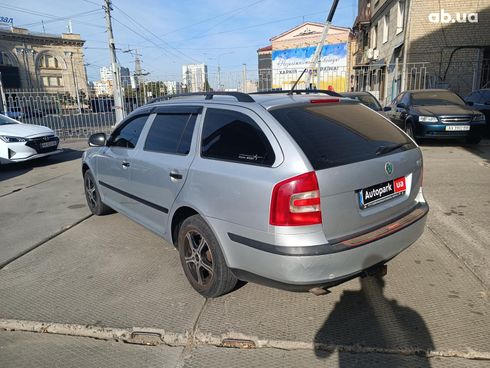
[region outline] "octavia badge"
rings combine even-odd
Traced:
[[[386,162],[385,165],[385,172],[389,175],[391,175],[393,172],[393,164],[390,162]]]

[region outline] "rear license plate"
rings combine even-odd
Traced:
[[[470,126],[468,125],[457,125],[459,126],[453,125],[455,126],[446,126],[445,129],[447,131],[468,131],[470,130]]]
[[[51,141],[47,142],[42,142],[40,145],[41,148],[46,148],[55,146],[59,143],[56,141]]]
[[[404,176],[399,178],[382,183],[366,188],[359,190],[359,199],[360,207],[363,209],[385,201],[392,198],[397,197],[404,194],[406,190],[406,180]]]

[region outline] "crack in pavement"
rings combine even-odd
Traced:
[[[65,173],[39,182],[31,185],[25,186],[27,187],[19,188],[15,189],[10,192],[0,195],[0,198],[6,197],[7,196],[18,192],[23,190],[31,188],[36,186],[50,181],[67,175],[70,173]]]
[[[0,264],[0,270],[1,270],[11,263],[27,254],[45,244],[58,236],[71,229],[93,216],[93,213],[85,216],[73,223],[65,226],[58,231],[42,240],[36,243],[32,246],[13,257],[1,263]]]
[[[470,271],[473,276],[479,281],[484,288],[488,288],[488,286],[484,279],[477,273],[472,268],[463,257],[459,256],[449,245],[445,240],[432,226],[427,223],[426,227],[449,251],[457,260],[463,264],[466,269]]]
[[[176,368],[180,368],[184,367],[186,359],[190,357],[192,353],[192,350],[196,342],[195,338],[198,331],[198,326],[205,309],[208,303],[208,299],[206,298],[194,322],[193,327],[191,331],[187,337],[187,342],[179,358],[177,363]]]
[[[429,358],[440,357],[490,361],[490,352],[475,351],[469,348],[465,351],[455,350],[426,350],[419,348],[384,348],[359,345],[342,345],[295,341],[279,340],[266,340],[238,333],[230,332],[219,336],[200,333],[197,328],[199,320],[206,304],[205,302],[196,320],[193,331],[182,333],[175,333],[156,328],[139,327],[125,328],[116,328],[86,325],[54,323],[6,319],[0,319],[0,330],[11,331],[19,331],[65,335],[77,337],[85,337],[103,340],[110,340],[154,346],[154,337],[147,344],[139,335],[138,340],[132,340],[135,333],[147,333],[152,336],[159,335],[162,344],[172,347],[184,347],[186,354],[182,353],[180,361],[182,364],[194,346],[204,345],[224,348],[223,339],[237,339],[254,341],[256,348],[267,348],[291,351],[298,350],[311,350],[315,349],[331,351],[366,354],[370,353],[403,355],[410,356],[421,356]]]

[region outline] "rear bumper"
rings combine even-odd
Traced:
[[[269,248],[263,243],[258,242],[252,243],[244,241],[244,237],[227,236],[228,239],[220,239],[229,266],[239,278],[244,280],[272,285],[277,287],[295,290],[306,290],[312,287],[336,285],[359,275],[365,270],[388,261],[412,244],[423,234],[429,205],[422,201],[418,206],[409,213],[394,221],[362,234],[356,234],[348,239],[340,239],[333,243],[322,244],[313,246],[281,246],[269,244]]]

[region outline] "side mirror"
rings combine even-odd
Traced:
[[[398,103],[396,106],[399,108],[406,109],[407,108],[405,104],[403,103]]]
[[[384,112],[387,112],[392,110],[391,106],[385,106],[383,109]]]
[[[475,105],[474,104],[474,102],[470,101],[466,101],[466,105],[471,106]]]
[[[105,133],[95,133],[97,134],[92,134],[89,138],[88,143],[90,147],[98,147],[105,146],[106,144],[107,138]]]

